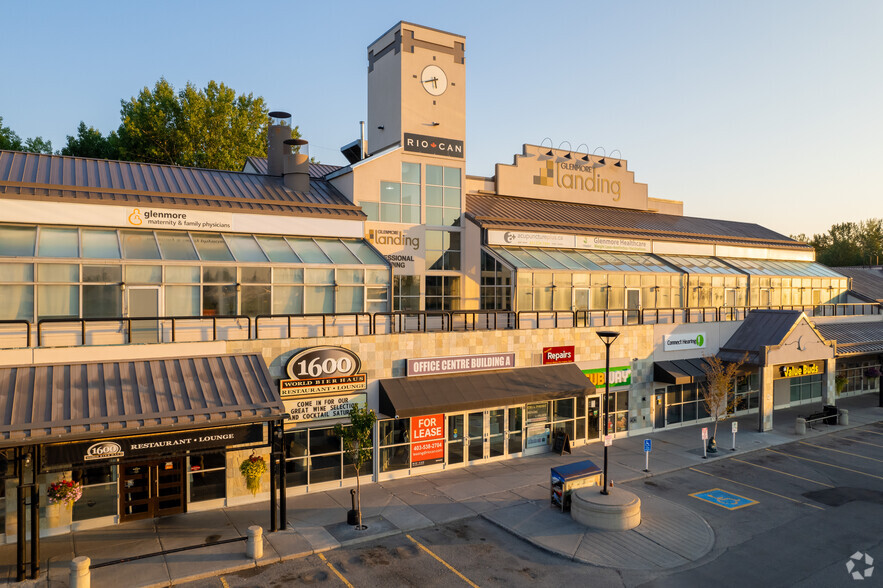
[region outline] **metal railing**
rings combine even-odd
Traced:
[[[635,309],[516,311],[490,310],[410,311],[260,315],[254,317],[254,330],[251,317],[244,315],[133,317],[47,318],[36,322],[36,347],[44,346],[48,325],[76,325],[80,345],[88,345],[89,326],[99,323],[117,323],[125,344],[131,344],[136,332],[156,332],[156,340],[135,342],[164,342],[167,331],[171,342],[176,342],[185,322],[187,330],[206,329],[206,323],[211,322],[211,332],[200,337],[199,341],[232,340],[230,334],[219,335],[219,322],[231,320],[245,321],[245,325],[235,325],[236,333],[245,333],[247,339],[317,337],[327,337],[332,329],[338,330],[331,335],[348,336],[351,328],[354,336],[422,332],[556,328],[585,328],[640,325],[716,322],[744,320],[749,311],[758,309],[799,310],[811,316],[883,315],[883,306],[874,302],[812,305],[784,305],[760,307],[683,307]],[[0,320],[0,347],[11,348],[3,340],[12,337],[24,336],[27,348],[32,346],[32,324],[25,320]],[[308,329],[312,334],[296,336],[295,328]],[[268,336],[264,333],[274,327],[285,332]],[[70,331],[62,333],[52,330],[51,335],[71,335]],[[148,322],[156,325],[144,327]]]

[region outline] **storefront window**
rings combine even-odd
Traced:
[[[612,391],[609,393],[608,416],[608,433],[619,433],[628,431],[628,407],[629,393],[626,389],[622,391]]]
[[[460,176],[460,169],[438,166],[426,165],[426,224],[438,226],[458,226],[459,222],[461,203]]]
[[[511,310],[512,271],[501,262],[482,249],[481,258],[480,308],[484,310]]]
[[[426,310],[458,310],[460,301],[460,280],[459,276],[426,276]]]
[[[79,521],[117,515],[119,497],[117,483],[117,468],[113,466],[100,466],[74,470],[71,474],[71,479],[81,484],[82,490],[82,496],[73,506],[72,521]]]
[[[394,311],[415,311],[419,310],[420,304],[420,276],[410,275],[398,275],[393,276],[394,290]]]
[[[380,472],[387,472],[410,468],[410,442],[409,438],[410,424],[410,418],[403,419],[395,419],[381,420],[379,424],[379,431],[380,439],[379,444]]]
[[[790,400],[792,403],[806,401],[813,399],[819,399],[822,395],[823,382],[822,381],[823,374],[815,374],[813,375],[790,378]]]
[[[745,410],[756,409],[759,405],[759,376],[756,372],[752,374],[737,376],[734,391],[734,411],[739,412]]]
[[[525,449],[546,446],[549,444],[551,431],[549,402],[538,402],[525,405],[525,418],[526,430]]]
[[[226,454],[222,451],[190,456],[188,472],[189,482],[189,501],[194,502],[226,498]]]
[[[426,232],[426,270],[442,270],[459,271],[461,266],[461,236],[459,232],[453,231],[427,231]]]
[[[334,434],[333,428],[309,429],[310,457],[309,475],[311,484],[337,480],[342,479],[342,448],[340,438]]]

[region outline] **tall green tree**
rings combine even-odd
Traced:
[[[832,267],[846,266],[855,266],[867,264],[879,264],[883,254],[883,219],[873,218],[859,222],[847,222],[832,225],[827,233],[813,235],[812,239],[807,239],[805,235],[799,235],[793,238],[811,244],[816,249],[816,258],[819,262]]]
[[[52,154],[52,148],[51,141],[44,140],[39,136],[32,138],[28,138],[23,141],[15,131],[8,127],[3,126],[2,121],[4,120],[0,116],[0,149],[29,152],[34,153],[41,153]]]
[[[161,78],[152,89],[145,87],[137,96],[121,101],[122,123],[119,130],[120,154],[123,159],[129,160],[228,170],[241,169],[246,156],[266,156],[268,117],[268,109],[263,98],[247,94],[237,95],[235,91],[224,84],[212,81],[202,90],[189,83],[178,93],[165,78]]]
[[[119,138],[116,132],[112,131],[105,137],[94,127],[86,127],[85,123],[81,121],[78,127],[76,136],[67,135],[66,144],[61,150],[61,155],[106,159],[120,159]]]

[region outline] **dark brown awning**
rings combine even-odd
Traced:
[[[261,354],[232,355],[67,364],[33,365],[0,368],[0,447],[157,432],[271,420],[286,412]]]
[[[380,380],[380,409],[383,414],[400,418],[431,414],[483,409],[491,407],[587,395],[594,392],[595,387],[576,365],[566,364],[454,375],[426,376]]]
[[[706,373],[704,368],[707,364],[705,358],[690,359],[654,362],[654,381],[664,383],[675,385],[679,385],[702,382],[706,382]]]

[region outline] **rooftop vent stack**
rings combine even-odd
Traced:
[[[310,187],[309,176],[309,160],[308,143],[306,140],[290,138],[284,141],[284,145],[289,151],[284,158],[283,169],[283,182],[286,187],[292,190],[302,192],[308,192]]]
[[[361,158],[363,159],[367,158],[367,152],[366,129],[366,125],[365,121],[360,121],[360,131],[361,153]]]
[[[269,113],[268,142],[267,154],[268,166],[268,175],[275,176],[283,176],[284,159],[291,151],[290,146],[286,145],[285,141],[292,138],[291,114],[283,111],[274,111]]]

